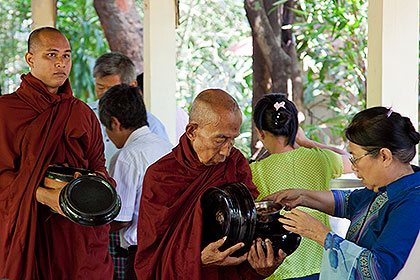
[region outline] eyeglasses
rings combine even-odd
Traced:
[[[349,159],[352,165],[355,166],[357,161],[366,156],[372,154],[376,153],[378,150],[377,149],[373,150],[359,157],[355,158],[352,156],[351,155]]]

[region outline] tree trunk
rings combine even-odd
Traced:
[[[264,61],[263,55],[258,45],[254,39],[253,41],[253,87],[252,108],[255,108],[256,103],[266,94],[271,92],[271,85],[272,87],[270,73],[267,66]],[[252,128],[251,151],[252,156],[257,152],[256,144],[258,141],[258,135],[255,129],[255,125],[252,120]]]
[[[127,55],[134,63],[139,74],[143,72],[143,25],[136,7],[134,0],[94,0],[94,7],[98,15],[110,48],[114,52],[118,52]]]
[[[298,58],[296,42],[292,29],[286,29],[283,33],[283,41],[286,47],[286,51],[291,59],[290,77],[292,84],[293,101],[300,112],[304,112],[304,97],[303,86],[302,69],[302,65]],[[284,4],[284,19],[283,24],[287,25],[291,24],[295,22],[295,13],[288,8],[298,8],[294,1],[295,0],[290,0]]]
[[[273,10],[276,0],[245,0],[245,9],[252,31],[254,52],[253,53],[253,107],[260,98],[265,94],[273,92],[278,93],[287,93],[292,90],[293,95],[293,99],[299,111],[303,111],[303,84],[301,67],[298,57],[293,33],[291,29],[283,29],[284,26],[292,24],[295,20],[295,16],[293,11],[288,8],[295,6],[295,0],[289,0],[284,4]],[[253,124],[251,147],[252,155],[256,152],[255,144],[257,141],[257,135]],[[292,83],[292,89],[288,88],[288,83],[289,79]]]

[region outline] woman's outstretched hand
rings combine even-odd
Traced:
[[[307,213],[298,209],[293,209],[289,212],[284,214],[282,218],[279,218],[279,222],[283,223],[284,230],[290,231],[317,242],[322,246],[324,246],[324,242],[327,235],[331,230],[320,221]]]
[[[290,210],[297,207],[298,206],[302,206],[304,201],[303,189],[288,189],[286,190],[281,190],[263,198],[263,200],[270,200],[280,204],[284,206],[286,210]]]

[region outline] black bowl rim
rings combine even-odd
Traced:
[[[82,225],[97,226],[105,224],[110,222],[119,214],[121,206],[121,200],[118,194],[115,189],[110,182],[98,176],[94,175],[84,175],[74,179],[67,184],[61,191],[59,200],[61,209],[66,216],[68,218],[72,221]],[[86,180],[95,180],[100,182],[106,186],[115,196],[113,203],[105,210],[93,214],[91,213],[87,213],[80,211],[72,205],[70,198],[70,194],[73,187],[79,183]]]
[[[83,175],[87,175],[94,172],[81,168],[69,167],[61,165],[50,165],[47,169],[45,174],[45,178],[46,177],[50,179],[65,182],[69,182],[74,179],[74,174],[75,172],[79,172]]]

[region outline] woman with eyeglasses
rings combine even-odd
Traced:
[[[311,141],[305,137],[303,132],[298,125],[298,112],[294,104],[283,94],[274,93],[266,95],[258,101],[253,111],[253,118],[259,137],[265,148],[270,153],[269,157],[250,164],[254,183],[260,192],[259,199],[279,190],[294,187],[302,187],[317,190],[329,190],[329,183],[332,178],[338,177],[343,173],[352,172],[351,164],[349,160],[349,154],[343,150],[337,149]],[[322,259],[323,247],[308,239],[303,239],[298,249],[284,260],[282,264],[269,279],[297,279],[314,280],[319,279],[320,268]],[[306,211],[329,226],[329,216],[316,210],[306,208]]]
[[[321,279],[393,279],[403,266],[415,241],[420,228],[420,172],[415,172],[410,164],[416,153],[416,146],[419,142],[420,136],[409,119],[389,109],[382,107],[374,107],[357,113],[346,130],[352,157],[353,169],[365,185],[364,189],[352,191],[335,190],[331,191],[313,191],[301,189],[292,189],[278,192],[265,198],[281,203],[291,210],[278,220],[283,223],[285,229],[297,233],[322,245],[324,249],[321,271]],[[294,207],[304,206],[319,210],[330,215],[350,219],[351,223],[345,239],[341,238],[319,221]]]

